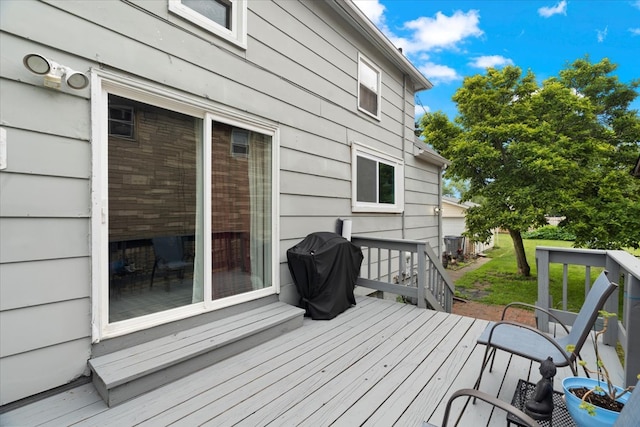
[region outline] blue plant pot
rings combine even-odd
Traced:
[[[571,416],[579,427],[599,427],[612,426],[620,413],[602,408],[596,406],[596,412],[594,416],[590,415],[585,409],[580,409],[579,407],[581,400],[568,390],[583,387],[590,389],[599,384],[604,389],[606,389],[606,383],[599,382],[597,379],[582,377],[567,377],[562,382],[565,398],[567,408]],[[631,394],[629,392],[617,400],[622,403],[626,403]],[[622,388],[616,387],[617,392],[621,392]]]

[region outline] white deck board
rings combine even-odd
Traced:
[[[418,426],[425,420],[441,426],[446,400],[456,389],[472,387],[477,377],[485,348],[476,344],[477,338],[487,325],[487,321],[424,310],[390,301],[359,297],[358,304],[330,321],[314,321],[306,318],[302,327],[146,394],[111,408],[102,402],[90,383],[1,415],[0,424],[10,426],[70,426],[197,425],[282,426],[301,425],[326,426],[389,425]],[[518,380],[529,375],[532,382],[539,380],[538,366],[522,358],[498,351],[493,371],[484,374],[481,389],[506,401],[510,400]],[[461,398],[452,411],[456,419],[465,406],[460,426],[505,426],[505,413],[480,402],[475,405]],[[569,374],[568,368],[558,371],[554,388],[561,390],[561,379]],[[589,342],[582,355],[591,360]]]

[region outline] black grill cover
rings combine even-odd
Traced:
[[[307,315],[314,319],[321,320],[332,319],[356,303],[353,292],[363,259],[363,255],[360,248],[338,234],[330,232],[318,232],[307,235],[304,240],[287,251],[287,257],[289,269],[298,291],[301,296],[299,306],[305,309]]]

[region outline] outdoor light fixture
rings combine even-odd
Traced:
[[[435,206],[433,210],[434,214],[434,215],[438,215],[441,211],[441,208],[439,206]]]
[[[89,80],[84,74],[50,60],[39,54],[28,54],[23,59],[23,63],[26,68],[33,73],[44,76],[44,86],[56,89],[60,89],[63,78],[68,87],[75,89],[82,89],[88,86]]]

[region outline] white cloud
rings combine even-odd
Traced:
[[[550,7],[542,7],[538,9],[538,14],[543,17],[547,18],[557,14],[561,14],[566,15],[567,5],[566,0],[562,0],[554,6]]]
[[[435,83],[442,82],[447,83],[458,80],[460,80],[463,78],[453,68],[443,65],[436,64],[432,62],[427,62],[419,66],[419,70],[432,82]]]
[[[405,55],[410,56],[420,71],[433,83],[448,83],[463,79],[456,70],[445,65],[440,65],[430,61],[428,52],[446,50],[460,51],[460,46],[468,37],[481,37],[484,33],[479,26],[480,16],[478,10],[470,10],[466,12],[459,10],[455,11],[450,17],[438,11],[433,17],[422,17],[405,23],[403,27],[404,35],[398,35],[387,26],[385,18],[385,6],[380,4],[380,0],[354,0],[354,2],[371,21],[375,23],[378,27],[395,46],[402,49]]]
[[[436,13],[435,18],[427,17],[421,17],[415,20],[405,23],[405,28],[413,31],[412,37],[405,49],[410,52],[414,52],[427,51],[435,49],[458,49],[457,45],[463,41],[466,37],[479,37],[483,35],[483,31],[479,27],[479,13],[475,10],[471,10],[465,13],[458,10],[451,16],[447,16],[440,12]]]
[[[596,30],[597,32],[597,39],[599,43],[602,43],[605,39],[607,35],[608,31],[608,26],[603,30]]]
[[[484,69],[492,67],[497,67],[509,65],[513,65],[513,61],[511,59],[498,55],[492,55],[490,56],[483,56],[475,58],[469,65],[478,68]]]
[[[411,31],[408,37],[402,37],[395,34],[388,28],[385,22],[385,6],[381,4],[379,0],[353,0],[356,5],[392,42],[396,46],[403,49],[405,54],[422,52],[437,49],[457,49],[457,45],[468,37],[480,37],[484,32],[478,27],[479,21],[479,14],[477,10],[471,10],[466,13],[458,10],[451,16],[447,16],[438,11],[434,17],[423,17],[404,23],[404,29]]]
[[[640,35],[640,28],[630,28],[629,31],[633,34],[631,35],[638,36]]]
[[[354,2],[363,13],[375,24],[380,28],[384,23],[384,16],[385,6],[379,3],[379,0],[354,0]]]

